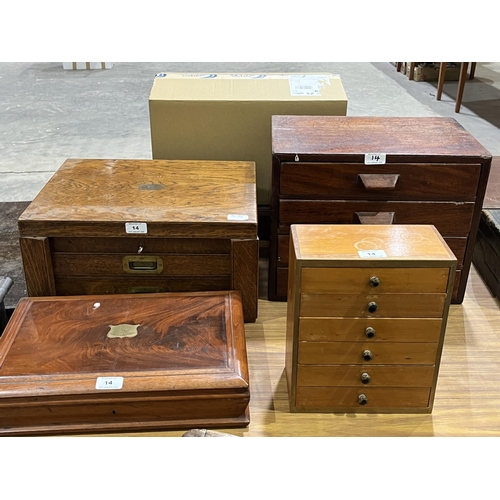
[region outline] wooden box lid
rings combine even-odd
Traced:
[[[136,235],[144,238],[144,233],[130,233],[125,223],[145,223],[148,236],[255,238],[257,233],[256,175],[254,162],[146,160],[68,159],[55,173],[21,216],[19,222],[20,236],[125,236]]]
[[[0,341],[0,434],[44,432],[48,433],[181,427],[245,426],[248,422],[249,382],[240,292],[211,292],[28,298],[21,299]]]
[[[351,266],[382,265],[392,264],[399,266],[404,263],[420,263],[431,266],[435,265],[452,267],[456,262],[456,258],[442,237],[433,225],[392,225],[388,224],[378,225],[352,225],[291,225],[291,235],[297,260],[315,262],[322,266],[326,261],[333,262],[348,262]]]
[[[454,118],[436,117],[350,117],[328,116],[283,116],[272,116],[272,150],[274,154],[309,155],[331,155],[349,157],[350,161],[364,162],[364,155],[371,153],[387,153],[387,163],[401,162],[411,156],[414,162],[429,161],[429,157],[436,157],[435,161],[456,160],[457,156],[480,159],[491,159],[491,154],[467,131]]]

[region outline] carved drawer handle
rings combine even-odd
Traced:
[[[374,190],[394,190],[399,179],[400,175],[398,174],[358,174],[358,183],[361,183],[365,189]]]
[[[357,219],[360,224],[393,224],[395,221],[395,212],[355,212]]]

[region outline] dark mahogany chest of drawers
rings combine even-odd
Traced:
[[[246,322],[254,322],[257,316],[258,270],[258,244],[255,163],[249,162],[70,159],[63,164],[19,218],[20,243],[29,297],[93,294],[150,293],[227,290],[240,290]]]
[[[22,298],[0,340],[0,435],[18,435],[111,432],[202,427],[245,427],[249,422],[249,381],[244,326],[240,292],[194,292],[139,295],[90,295],[70,297]]]
[[[452,302],[461,303],[464,297],[492,156],[456,120],[448,118],[346,117],[274,116],[272,120],[272,148],[273,156],[269,280],[269,300],[287,300],[287,288],[290,228],[291,224],[414,224],[435,225],[458,260]]]

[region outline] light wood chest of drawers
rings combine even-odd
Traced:
[[[456,120],[449,118],[350,117],[274,116],[272,123],[272,140],[273,160],[268,295],[270,300],[286,300],[288,268],[288,245],[291,224],[412,224],[435,225],[457,258],[457,266],[452,303],[461,303],[464,297],[491,161],[491,154],[478,143]],[[369,153],[385,154],[384,163],[366,163]]]
[[[291,412],[334,412],[427,413],[432,410],[457,260],[434,226],[424,225],[291,225],[291,232],[288,292],[286,347],[286,372]]]
[[[241,291],[245,322],[254,322],[257,316],[258,296],[258,249],[255,163],[249,162],[144,160],[68,159],[58,170],[19,218],[20,243],[28,293],[31,297],[50,296],[240,290]]]

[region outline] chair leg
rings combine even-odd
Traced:
[[[456,100],[455,112],[458,113],[460,112],[461,105],[465,84],[466,78],[467,76],[468,62],[462,62],[461,64],[459,78],[458,86],[458,90]]]
[[[469,76],[469,79],[474,79],[476,66],[476,62],[472,62],[471,65]]]
[[[438,76],[438,82],[436,99],[441,101],[442,92],[445,79],[445,75],[447,63],[445,62],[441,62],[440,64]]]
[[[409,65],[409,77],[408,75],[409,80],[414,80],[414,76],[415,62],[410,62]]]

